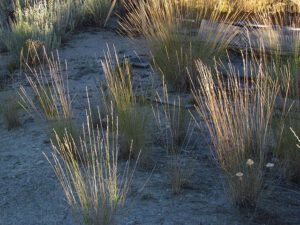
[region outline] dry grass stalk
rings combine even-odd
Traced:
[[[220,58],[225,55],[228,46],[239,31],[230,25],[234,20],[238,18],[239,12],[229,13],[224,13],[214,7],[210,7],[208,3],[198,8],[191,7],[191,2],[167,0],[162,1],[158,0],[151,0],[149,1],[129,2],[126,6],[129,12],[129,14],[121,24],[124,30],[133,34],[140,31],[148,40],[151,51],[153,55],[155,68],[164,76],[168,84],[172,84],[176,89],[185,90],[189,90],[189,81],[186,67],[191,71],[196,69],[193,62],[199,58],[207,64],[212,64],[215,58]]]
[[[190,144],[194,129],[190,115],[188,111],[181,105],[181,101],[180,96],[172,101],[169,97],[168,90],[164,81],[163,84],[163,92],[161,96],[157,91],[156,100],[157,104],[152,106],[153,115],[157,125],[161,139],[162,143],[168,154],[174,155],[178,154]]]
[[[115,66],[112,60],[113,59],[109,51],[108,52],[103,62],[102,60],[102,64],[104,71],[108,88],[109,95],[108,97],[113,104],[115,109],[116,114],[119,119],[120,142],[122,143],[122,150],[121,155],[127,157],[130,149],[132,148],[134,158],[138,155],[140,151],[144,151],[144,148],[147,141],[148,135],[147,131],[148,127],[148,115],[147,111],[137,104],[137,100],[134,93],[132,81],[132,70],[130,62],[126,59],[121,63],[115,51]]]
[[[270,79],[261,66],[252,72],[256,71],[255,75],[246,76],[247,72],[244,71],[245,75],[243,79],[235,72],[232,66],[230,66],[227,80],[222,77],[218,70],[212,70],[205,66],[201,61],[197,61],[198,75],[198,80],[193,87],[193,94],[196,100],[196,108],[198,113],[203,119],[209,131],[211,139],[215,149],[213,153],[220,166],[225,172],[228,182],[230,193],[235,204],[242,207],[254,206],[258,200],[259,194],[262,189],[263,176],[262,176],[265,160],[267,140],[273,115],[275,100],[279,90],[278,84]],[[254,162],[248,166],[248,159]],[[244,65],[244,69],[248,68],[249,65]]]
[[[67,70],[67,63],[64,71],[61,66],[60,59],[57,52],[56,58],[53,54],[50,56],[47,55],[44,48],[44,54],[42,59],[36,53],[39,66],[35,69],[27,64],[25,66],[28,70],[25,75],[30,86],[35,96],[36,100],[32,99],[30,93],[22,86],[20,87],[19,94],[21,98],[21,102],[22,106],[26,111],[32,115],[37,115],[47,120],[62,119],[69,119],[72,117],[71,106],[71,100],[69,94],[68,84],[67,81],[68,77]],[[46,64],[46,68],[43,64],[44,61]]]
[[[290,128],[291,131],[297,140],[298,144],[296,144],[297,148],[299,148],[300,150],[300,140],[298,136],[292,128]]]
[[[87,112],[87,120],[83,128],[84,137],[79,140],[75,140],[69,133],[65,133],[63,140],[57,136],[53,141],[57,142],[59,146],[53,145],[53,152],[48,160],[51,164],[64,190],[68,202],[70,206],[74,211],[75,215],[79,216],[79,223],[90,225],[108,225],[113,223],[115,213],[119,206],[123,206],[133,179],[133,175],[135,168],[130,169],[129,160],[124,167],[118,164],[119,145],[118,140],[119,136],[118,131],[118,124],[113,124],[116,120],[112,119],[107,115],[108,124],[105,131],[101,126],[95,130],[92,126],[93,122],[91,118],[90,106]],[[116,127],[116,131],[112,133],[111,127]],[[78,141],[81,145],[75,145]]]

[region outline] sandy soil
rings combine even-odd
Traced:
[[[300,225],[300,187],[279,181],[270,180],[261,201],[255,211],[240,211],[233,207],[227,197],[224,187],[224,179],[219,169],[210,156],[210,147],[205,139],[207,135],[206,130],[197,130],[194,135],[195,145],[186,151],[183,157],[192,159],[193,176],[189,185],[178,195],[172,194],[167,176],[166,167],[168,160],[162,148],[156,144],[149,144],[152,165],[156,166],[153,172],[146,168],[138,168],[135,175],[134,183],[125,207],[117,212],[116,224],[133,225],[184,225],[241,225],[245,224],[254,225],[262,224],[275,225]],[[62,189],[58,183],[53,171],[43,155],[51,152],[49,140],[49,127],[41,121],[34,121],[22,112],[22,127],[12,131],[7,131],[1,118],[0,122],[0,225],[69,225],[74,224],[71,213]],[[70,93],[73,99],[74,116],[79,124],[84,121],[84,108],[86,103],[85,88],[87,86],[93,99],[97,99],[97,85],[104,77],[99,61],[103,56],[107,43],[111,48],[114,43],[117,52],[133,55],[135,50],[139,55],[149,55],[145,41],[141,39],[130,40],[113,32],[96,29],[89,29],[72,36],[70,41],[59,50],[61,59],[68,61]],[[159,77],[150,69],[134,69],[134,80],[146,89],[149,87],[160,88]],[[25,82],[21,79],[6,86],[4,90],[0,91],[0,98],[10,92],[15,91],[18,85]],[[150,178],[143,190],[139,188]],[[5,55],[0,60],[5,60]]]

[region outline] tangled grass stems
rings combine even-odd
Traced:
[[[123,206],[133,179],[135,168],[130,169],[130,161],[127,161],[126,166],[118,165],[119,144],[118,124],[117,120],[112,119],[107,115],[108,124],[105,131],[101,126],[94,130],[92,124],[90,107],[87,111],[87,120],[83,127],[83,138],[79,140],[74,139],[71,135],[66,132],[62,141],[56,134],[55,142],[57,142],[58,146],[53,144],[53,152],[50,157],[45,156],[51,164],[56,175],[64,190],[68,203],[74,212],[79,224],[96,225],[108,225],[113,223],[115,213],[119,206]],[[115,133],[110,129],[116,127]],[[79,141],[80,145],[75,144]],[[77,153],[75,157],[74,151]],[[116,121],[117,124],[112,124]]]
[[[36,56],[39,66],[40,67],[34,68],[26,64],[25,66],[29,72],[25,72],[26,77],[29,84],[36,100],[32,99],[31,94],[26,90],[24,86],[20,86],[19,94],[21,98],[21,104],[24,109],[32,116],[36,115],[47,120],[62,119],[70,119],[72,116],[71,101],[69,93],[68,82],[67,64],[65,61],[65,69],[62,69],[58,52],[56,53],[56,57],[52,52],[51,56],[47,55],[45,48],[44,49],[43,59],[36,52]],[[47,65],[45,67],[43,62]]]
[[[265,161],[267,138],[271,129],[270,125],[272,121],[276,96],[278,95],[279,87],[277,82],[271,80],[269,75],[264,72],[261,65],[258,70],[250,70],[256,73],[242,78],[236,73],[232,66],[230,66],[227,79],[223,78],[221,73],[217,69],[213,70],[206,66],[199,60],[197,62],[198,74],[197,83],[194,83],[192,92],[196,100],[196,109],[198,113],[203,119],[205,124],[209,131],[214,148],[213,153],[220,166],[224,171],[228,181],[228,188],[231,196],[234,203],[240,207],[251,207],[255,205],[262,190],[263,176],[263,168]],[[250,158],[255,164],[249,168],[246,162]],[[247,74],[246,68],[252,65],[244,65],[244,73]],[[239,172],[241,176],[235,175]]]

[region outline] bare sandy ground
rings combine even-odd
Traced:
[[[134,183],[125,207],[117,212],[116,224],[133,225],[241,225],[247,224],[252,225],[264,224],[269,225],[300,225],[300,187],[292,184],[288,184],[278,181],[270,181],[262,200],[255,211],[249,212],[240,211],[234,208],[226,196],[226,192],[224,188],[224,180],[219,169],[210,156],[210,148],[205,139],[207,135],[206,130],[197,130],[195,134],[195,145],[186,151],[183,157],[192,159],[193,176],[189,185],[178,195],[174,196],[171,191],[166,171],[166,167],[168,159],[160,146],[152,143],[148,146],[151,151],[149,162],[156,166],[154,171],[143,168],[138,168],[135,175]],[[54,173],[42,153],[49,154],[51,150],[49,139],[49,127],[43,121],[34,121],[22,111],[22,127],[12,131],[7,131],[1,118],[0,122],[0,225],[70,225],[74,224],[71,213],[62,189],[58,183]],[[145,41],[141,39],[130,40],[115,33],[98,29],[89,29],[72,36],[70,41],[59,50],[61,60],[68,60],[70,93],[73,99],[74,116],[79,125],[84,119],[84,109],[86,104],[85,89],[87,85],[93,99],[97,100],[97,85],[104,77],[99,62],[107,48],[107,43],[111,48],[115,44],[116,51],[133,55],[135,51],[140,55],[149,55]],[[151,69],[134,69],[134,81],[146,89],[160,87],[159,78]],[[8,85],[4,90],[0,91],[0,98],[9,92],[16,91],[19,84],[25,82],[21,79]],[[140,189],[150,177],[144,189]],[[0,60],[6,60],[4,55]]]

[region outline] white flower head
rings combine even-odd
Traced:
[[[273,168],[274,167],[274,163],[267,163],[266,166],[268,168]]]
[[[255,162],[251,159],[248,159],[246,163],[248,166],[252,166],[254,163]]]
[[[240,178],[244,176],[245,175],[241,172],[237,172],[239,173],[236,173],[236,176]]]

